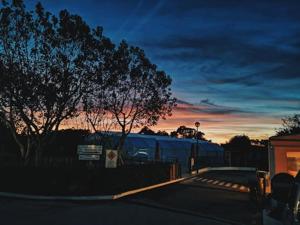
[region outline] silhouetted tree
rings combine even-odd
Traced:
[[[10,5],[4,1],[0,13],[0,119],[9,129],[19,147],[22,159],[26,161],[34,149],[37,162],[41,155],[43,147],[57,132],[62,122],[78,116],[81,108],[85,113],[86,119],[96,132],[104,119],[119,126],[122,134],[117,149],[122,150],[125,139],[133,128],[156,125],[159,119],[170,115],[175,102],[170,89],[171,78],[162,71],[157,70],[156,66],[149,61],[142,50],[136,47],[131,47],[124,41],[116,48],[102,33],[102,28],[91,29],[80,16],[72,15],[66,10],[61,11],[58,18],[45,10],[39,2],[36,6],[35,11],[27,11],[22,0],[14,0]],[[20,136],[27,137],[26,144],[21,140]]]
[[[91,127],[94,132],[98,132],[99,134],[103,134],[111,130],[116,125],[114,115],[108,112],[107,107],[107,102],[106,98],[108,94],[108,88],[111,84],[109,82],[111,74],[109,72],[106,68],[109,66],[106,64],[111,62],[111,57],[113,56],[114,44],[108,39],[102,36],[101,43],[96,44],[93,51],[93,59],[94,63],[90,65],[92,69],[90,75],[89,84],[87,88],[86,93],[83,98],[83,112],[84,110],[86,120]]]
[[[245,135],[237,135],[233,137],[232,137],[229,142],[227,146],[230,151],[238,153],[240,160],[241,165],[247,165],[247,156],[249,152],[252,148],[251,143],[251,141],[249,137]]]
[[[140,130],[139,134],[150,135],[154,135],[165,136],[169,136],[169,135],[166,131],[162,131],[160,130],[156,132],[152,130],[146,126],[145,126]]]
[[[231,166],[246,166],[255,167],[262,170],[268,170],[268,140],[250,140],[249,136],[243,135],[238,135],[233,137],[232,137],[228,143],[222,145],[226,153],[229,153],[227,159]]]
[[[155,135],[156,133],[148,127],[146,126],[144,126],[139,132],[139,134],[150,135]]]
[[[165,131],[159,131],[161,130],[157,131],[156,135],[163,136],[169,136],[169,134]]]
[[[206,138],[203,136],[206,134],[202,133],[204,132],[198,131],[199,132],[195,131],[196,133],[195,134],[195,138],[199,140],[205,140],[206,142]]]
[[[180,126],[176,131],[177,135],[176,134],[177,138],[179,136],[183,138],[194,138],[200,140],[207,140],[204,137],[205,134],[203,132],[199,131],[198,130],[198,133],[196,129],[184,126]],[[175,133],[172,134],[175,135]]]
[[[121,136],[117,149],[121,150],[124,144],[126,138],[133,128],[137,128],[143,126],[155,126],[160,118],[164,119],[171,114],[172,109],[175,104],[175,100],[172,96],[170,87],[171,83],[171,78],[162,71],[157,70],[156,65],[152,64],[141,49],[137,47],[131,47],[123,40],[115,50],[110,62],[106,64],[107,68],[106,69],[110,75],[108,82],[106,101],[107,111],[113,115],[117,122],[121,130]]]
[[[232,137],[229,142],[230,145],[234,147],[243,148],[249,148],[247,147],[251,146],[251,141],[249,137],[245,135],[237,135],[233,137]]]
[[[178,133],[176,131],[172,131],[170,134],[171,137],[176,137],[177,138],[178,137]]]
[[[180,126],[176,131],[181,137],[186,138],[194,138],[195,134],[195,129],[184,126]]]
[[[281,128],[277,130],[276,134],[277,136],[293,134],[300,134],[300,114],[294,114],[296,115],[286,117],[282,119],[282,126]]]
[[[37,4],[34,12],[26,10],[22,0],[14,0],[10,5],[4,2],[0,11],[0,119],[10,130],[19,147],[22,159],[27,160],[33,149],[37,159],[41,156],[43,146],[49,139],[53,130],[58,130],[62,121],[78,115],[78,105],[88,85],[86,78],[94,71],[90,65],[96,61],[93,52],[97,46],[102,44],[103,35],[100,28],[92,29],[84,22],[80,16],[72,15],[65,10],[61,11],[58,18],[45,10],[40,3]],[[18,136],[21,132],[27,135],[27,143],[22,143]]]

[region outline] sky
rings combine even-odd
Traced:
[[[245,134],[253,138],[267,138],[275,134],[275,129],[280,127],[282,117],[300,113],[300,0],[294,0],[193,0],[94,0],[42,0],[45,9],[56,14],[63,9],[82,16],[90,26],[103,26],[104,34],[117,44],[123,39],[127,40],[130,44],[143,48],[149,59],[173,78],[172,88],[174,95],[178,100],[178,106],[173,112],[173,116],[164,121],[160,121],[154,130],[165,130],[169,132],[174,130],[181,125],[193,127],[196,120],[201,122],[200,130],[204,132],[207,138],[219,143],[225,142],[234,135]],[[29,0],[24,2],[30,9],[37,1]]]

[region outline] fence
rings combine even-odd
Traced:
[[[124,165],[114,169],[98,168],[90,168],[84,165],[76,164],[73,162],[72,167],[53,167],[53,162],[49,168],[45,164],[38,167],[4,167],[0,168],[0,181],[1,179],[0,191],[4,191],[31,194],[54,195],[76,195],[80,194],[95,195],[100,193],[103,194],[114,194],[129,190],[143,187],[179,178],[181,175],[180,165],[178,164],[154,162],[150,164],[128,165]],[[73,161],[69,160],[68,163]]]

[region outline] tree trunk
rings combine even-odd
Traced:
[[[123,146],[124,146],[127,135],[123,133],[122,134],[119,141],[118,146],[117,148],[119,157],[118,156],[119,162],[119,164],[122,165],[124,164],[123,155],[124,151],[123,153]]]
[[[18,135],[9,125],[10,130],[14,140],[16,141],[14,142],[18,145],[21,158],[21,162],[23,166],[26,166],[28,162],[29,154],[28,150],[29,151],[19,139]]]
[[[122,151],[123,147],[124,146],[127,135],[123,135],[122,133],[122,137],[121,135],[118,146],[118,150],[121,151]]]

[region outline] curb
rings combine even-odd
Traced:
[[[0,192],[0,197],[5,197],[22,199],[33,200],[58,200],[77,201],[87,201],[106,200],[113,200],[113,195],[94,196],[52,196],[34,195],[20,194],[16,193],[6,192]]]
[[[198,169],[198,173],[201,173],[211,171],[245,171],[252,172],[256,171],[256,168],[250,167],[205,167],[207,168]],[[197,173],[197,170],[195,170],[191,173]]]
[[[149,186],[124,192],[113,195],[105,195],[99,196],[101,195],[91,196],[53,196],[33,195],[22,194],[7,192],[0,192],[0,197],[5,197],[22,199],[33,200],[52,200],[73,201],[91,201],[112,200],[116,200],[126,196],[132,195],[138,193],[149,190],[157,188],[176,183],[180,182],[187,179],[192,178],[190,177],[184,177],[186,178],[181,178]]]
[[[131,195],[145,191],[157,188],[168,185],[172,184],[177,183],[190,178],[191,177],[186,177],[188,178],[181,178],[174,180],[162,183],[157,184],[142,188],[129,191],[114,195],[113,198],[113,199],[117,199],[127,196]]]

